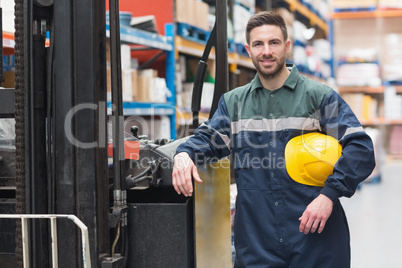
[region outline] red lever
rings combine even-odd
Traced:
[[[124,141],[124,145],[125,159],[139,160],[140,145],[140,142],[138,141]],[[108,155],[112,157],[113,155],[113,143],[112,143],[108,145]]]

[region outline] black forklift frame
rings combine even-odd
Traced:
[[[101,253],[109,253],[109,239],[108,218],[109,214],[106,139],[106,52],[105,1],[59,0],[55,1],[15,0],[15,34],[16,78],[15,107],[16,129],[16,213],[71,214],[77,215],[89,229],[91,262],[97,265]],[[60,222],[58,226],[59,244],[64,253],[59,255],[59,267],[82,267],[79,249],[79,236],[74,227],[65,222]],[[50,258],[47,242],[49,238],[47,224],[35,219],[31,226],[31,263],[33,267],[48,267]],[[50,39],[50,47],[45,46],[43,27],[44,23],[49,31]],[[20,240],[17,234],[17,257],[21,264]]]
[[[75,214],[88,228],[90,241],[91,263],[98,268],[102,262],[102,256],[110,256],[111,250],[110,215],[106,125],[106,19],[105,0],[88,1],[76,0],[15,0],[15,48],[16,76],[15,99],[16,139],[16,214]],[[124,178],[124,157],[122,112],[119,34],[118,0],[110,0],[111,22],[111,39],[112,79],[114,114],[114,140],[118,142],[114,149],[114,186],[117,191],[125,191]],[[214,39],[210,43],[216,48],[216,69],[220,72],[216,77],[214,94],[210,118],[217,108],[220,97],[228,90],[227,1],[216,0],[216,26],[214,32]],[[59,267],[82,267],[79,245],[80,237],[76,229],[66,222],[60,222],[58,226],[59,247],[63,252],[59,257]],[[39,220],[34,220],[30,227],[31,261],[32,267],[50,267],[50,261],[48,224]],[[17,258],[21,265],[21,227],[17,225]],[[115,208],[124,210],[124,197],[116,196],[115,201]],[[46,47],[46,32],[50,33],[50,45]],[[195,98],[194,103],[201,100],[201,94],[197,93]],[[124,250],[126,242],[123,238],[120,248]]]

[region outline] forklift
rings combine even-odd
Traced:
[[[106,105],[106,0],[15,0],[15,89],[0,89],[0,117],[15,119],[15,139],[10,137],[11,147],[0,147],[0,200],[1,228],[0,267],[100,267],[105,268],[150,267],[232,267],[229,191],[230,177],[230,164],[223,168],[206,165],[199,169],[204,184],[196,185],[193,197],[178,196],[172,186],[172,172],[175,150],[186,138],[175,140],[150,140],[133,127],[131,136],[125,139],[122,101],[119,9],[119,0],[109,0],[112,103],[112,113],[108,115]],[[215,47],[217,76],[210,118],[216,109],[220,96],[228,90],[227,30],[227,1],[216,0],[216,21],[198,66],[192,101],[193,127],[198,127],[198,116],[206,67],[211,47]],[[134,145],[135,156],[127,159],[124,152],[129,144]],[[107,122],[112,120],[112,133],[107,133]],[[112,134],[113,143],[108,144],[107,135]]]

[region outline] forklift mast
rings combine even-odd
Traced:
[[[105,0],[15,0],[15,210],[16,214],[71,214],[80,219],[88,228],[92,267],[112,268],[133,267],[196,267],[200,260],[207,260],[212,252],[200,252],[198,248],[208,248],[208,241],[202,247],[196,240],[201,216],[197,215],[197,204],[212,207],[203,201],[205,190],[201,186],[194,197],[177,196],[171,184],[174,152],[177,146],[186,140],[166,141],[151,141],[142,139],[134,128],[132,140],[139,143],[139,160],[125,159],[121,85],[119,5],[117,0],[109,0],[112,87],[113,164],[109,165],[108,159],[106,77],[106,13]],[[211,46],[215,46],[217,73],[211,115],[216,110],[219,99],[228,89],[227,30],[227,1],[216,0],[216,22],[203,57],[200,62],[193,95],[192,108],[195,119],[198,115],[206,64]],[[57,227],[58,241],[58,267],[84,267],[81,251],[81,237],[78,229],[69,222],[60,220]],[[52,263],[50,227],[47,221],[36,219],[29,223],[30,267],[50,267]],[[22,266],[22,225],[16,222],[16,248],[14,265]],[[211,171],[207,168],[200,172],[208,177],[223,176],[229,181],[228,172]],[[140,160],[146,158],[150,160],[145,167],[140,165]],[[230,247],[230,241],[225,240],[222,247]],[[213,228],[213,221],[202,223]],[[215,187],[211,180],[209,187]],[[223,267],[232,266],[227,263]]]
[[[102,253],[107,254],[109,242],[108,216],[109,212],[107,169],[106,136],[106,56],[105,1],[59,0],[15,0],[15,71],[16,169],[16,214],[74,214],[88,226],[90,241],[91,263],[97,264]],[[82,267],[78,231],[67,222],[61,221],[58,225],[59,252],[59,267]],[[30,229],[31,267],[50,267],[48,225],[45,221],[33,220]],[[17,223],[16,254],[21,264],[21,229]],[[49,37],[49,46],[44,45],[47,33]]]

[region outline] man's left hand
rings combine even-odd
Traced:
[[[328,219],[332,212],[333,206],[333,202],[326,196],[321,194],[311,202],[303,213],[299,220],[300,222],[299,231],[308,234],[309,232],[314,233],[318,228],[318,233],[322,232]]]

